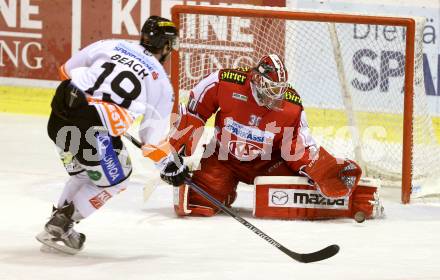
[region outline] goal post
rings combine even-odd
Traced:
[[[289,74],[289,81],[302,97],[313,135],[318,131],[319,144],[327,148],[335,155],[353,158],[360,162],[366,175],[380,178],[392,185],[402,185],[402,203],[408,203],[415,185],[419,184],[439,170],[429,170],[431,163],[423,163],[425,153],[439,147],[426,103],[423,81],[423,69],[422,36],[424,21],[414,18],[365,15],[291,11],[280,9],[213,6],[177,5],[171,9],[172,19],[179,27],[180,51],[172,54],[171,80],[176,93],[184,98],[192,87],[205,75],[220,68],[252,67],[263,54],[276,53],[284,58]],[[439,157],[430,160],[435,162]]]

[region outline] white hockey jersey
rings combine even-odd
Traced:
[[[62,69],[76,87],[86,93],[89,103],[95,106],[100,116],[102,122],[113,136],[123,135],[136,117],[143,115],[142,121],[139,133],[142,142],[155,145],[165,138],[169,127],[169,120],[174,101],[173,90],[168,77],[163,67],[154,56],[138,43],[121,40],[102,40],[94,43],[86,47],[74,55],[63,65]]]

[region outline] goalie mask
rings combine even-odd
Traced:
[[[178,31],[174,23],[168,19],[157,16],[150,16],[145,22],[141,30],[141,38],[140,42],[146,49],[152,53],[157,54],[161,54],[159,61],[164,62],[172,50],[178,50]]]
[[[288,83],[287,81],[288,77],[287,70],[284,64],[278,55],[274,54],[270,54],[261,58],[257,66],[253,70],[252,81],[251,83],[253,95],[258,105],[267,107],[272,110],[280,110],[283,98],[283,96],[288,88]]]

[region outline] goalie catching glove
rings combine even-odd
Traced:
[[[331,198],[338,198],[350,196],[356,187],[362,174],[362,171],[358,164],[351,160],[347,159],[337,159],[329,153],[322,147],[320,147],[319,151],[311,162],[299,172],[312,180],[319,191],[325,196]]]

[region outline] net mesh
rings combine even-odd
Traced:
[[[218,15],[200,15],[184,13],[179,15],[180,35],[180,54],[179,77],[180,98],[184,99],[191,88],[204,76],[219,68],[252,67],[264,55],[275,53],[284,58],[289,74],[289,81],[301,96],[312,132],[318,143],[339,157],[355,158],[363,167],[365,175],[380,178],[388,185],[399,185],[402,177],[402,156],[405,61],[406,28],[401,26],[288,20],[272,18],[238,17]],[[412,167],[413,177],[413,186],[419,186],[427,178],[433,177],[440,172],[440,146],[428,110],[423,81],[422,32],[424,23],[418,20],[416,36],[414,95]]]

